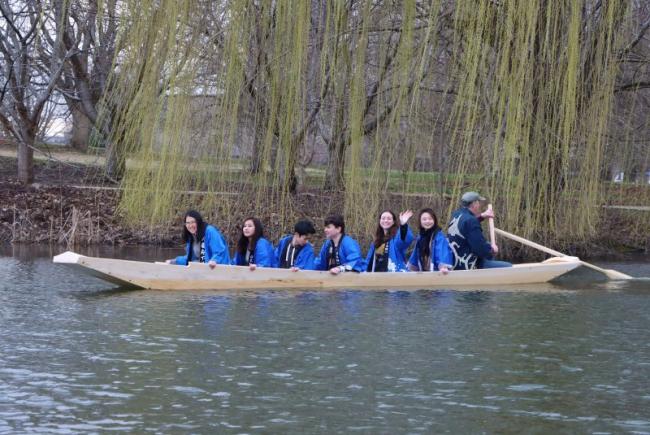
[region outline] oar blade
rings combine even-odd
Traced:
[[[627,280],[634,279],[634,277],[618,271],[610,269],[605,269],[604,271],[608,278],[612,280]]]
[[[496,228],[495,231],[500,235],[528,246],[558,257],[567,257],[562,253],[551,249],[521,237]],[[599,271],[612,280],[629,280],[635,278],[623,273],[609,269],[604,269],[584,261],[580,262],[586,267]]]

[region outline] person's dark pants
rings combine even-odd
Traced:
[[[499,268],[512,267],[512,263],[507,262],[503,261],[495,260],[484,259],[482,263],[482,267],[480,267],[484,269]]]

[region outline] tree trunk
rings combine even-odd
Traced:
[[[70,146],[76,150],[83,152],[87,150],[92,125],[90,120],[85,114],[73,107],[71,107],[71,111],[73,120],[72,131],[72,135],[70,139]]]
[[[266,126],[261,119],[263,117],[261,113],[258,113],[256,117],[254,128],[253,146],[252,148],[250,165],[249,170],[252,175],[258,175],[262,170],[262,161],[264,145],[265,128]]]
[[[106,177],[115,182],[119,181],[123,178],[125,170],[125,158],[121,156],[121,152],[118,148],[120,147],[114,143],[107,146],[106,151],[106,160],[105,173]]]
[[[344,180],[345,155],[348,142],[347,137],[347,132],[348,126],[344,124],[345,108],[345,104],[338,104],[336,109],[334,126],[331,139],[328,143],[328,163],[325,180],[324,189],[328,191],[339,191],[345,189]]]
[[[344,138],[339,136],[328,145],[329,155],[329,160],[326,175],[324,189],[328,191],[339,191],[344,190],[344,176],[345,160],[346,142]]]
[[[18,142],[17,159],[17,173],[19,181],[24,184],[30,184],[34,182],[34,168],[33,149],[35,136],[28,133],[23,136],[23,140]]]

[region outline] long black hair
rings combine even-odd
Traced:
[[[187,226],[185,224],[187,217],[195,218],[197,225],[197,240],[201,241],[204,236],[207,223],[203,219],[201,215],[198,211],[194,210],[190,210],[185,213],[183,220],[183,226],[182,237],[185,242],[191,242],[193,239],[193,235],[187,230]]]
[[[254,253],[257,241],[263,236],[263,226],[261,222],[258,218],[253,217],[249,217],[244,220],[244,223],[249,220],[253,222],[255,229],[254,233],[250,241],[250,247],[248,237],[244,236],[243,229],[237,244],[237,252],[241,255],[245,255],[247,249]]]
[[[438,230],[440,229],[439,222],[437,216],[433,210],[434,209],[428,208],[424,208],[419,212],[418,219],[418,224],[420,228],[420,233],[422,233],[427,230],[422,227],[421,222],[421,218],[424,213],[430,214],[434,220],[434,226],[431,228]]]
[[[381,216],[387,212],[391,214],[393,218],[393,224],[388,230],[386,234],[381,226],[380,222],[378,223],[375,235],[374,243],[375,249],[376,249],[388,240],[393,238],[397,232],[399,226],[396,214],[391,210],[383,210],[379,215],[379,221],[381,221]]]
[[[422,266],[428,268],[430,263],[431,253],[430,247],[432,238],[434,237],[437,232],[441,230],[438,219],[432,208],[424,208],[419,212],[418,219],[420,234],[420,238],[418,242],[419,254],[419,259]],[[421,222],[421,218],[424,213],[430,214],[434,220],[434,224],[432,228],[428,229],[423,228]]]

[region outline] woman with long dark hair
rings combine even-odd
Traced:
[[[408,221],[413,214],[410,209],[399,214],[399,222],[395,213],[389,210],[385,210],[380,215],[375,237],[369,248],[366,260],[367,268],[367,272],[384,272],[407,271],[406,260],[406,251],[415,238],[408,225]]]
[[[274,253],[273,246],[268,240],[263,237],[263,226],[260,220],[254,217],[250,217],[245,219],[237,246],[233,264],[241,266],[249,266],[250,270],[255,270],[257,266],[264,267],[273,267],[274,263]]]
[[[438,223],[438,219],[432,208],[425,208],[420,211],[418,220],[420,225],[420,230],[415,247],[409,260],[409,269],[413,271],[441,271],[444,275],[450,271],[454,263],[454,258],[446,236],[443,233]]]
[[[207,263],[212,269],[218,264],[230,264],[230,256],[225,238],[215,226],[206,223],[199,212],[194,210],[189,210],[184,214],[182,237],[186,244],[186,254],[166,261],[171,264],[187,265],[191,262]]]

